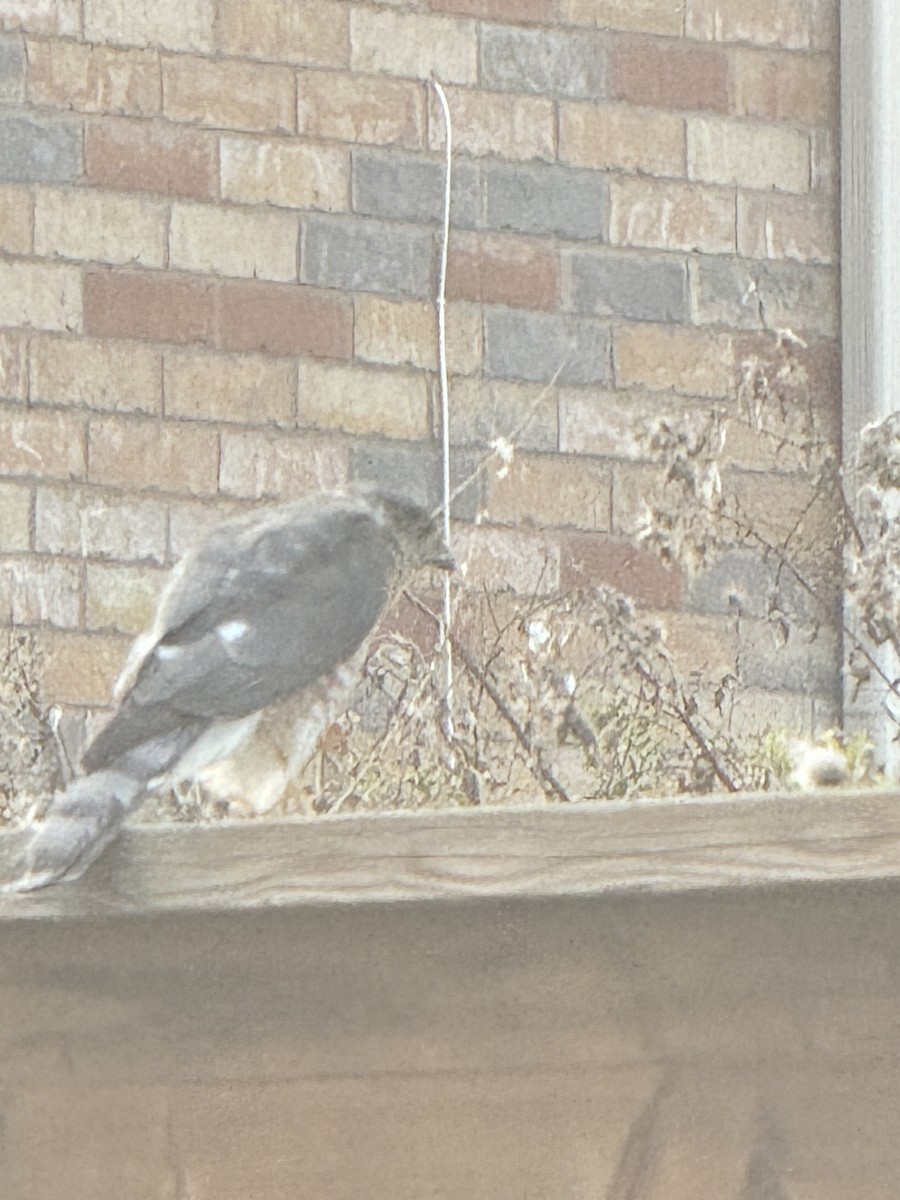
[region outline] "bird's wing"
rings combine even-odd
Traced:
[[[163,738],[194,722],[243,716],[299,691],[336,668],[357,650],[376,622],[388,596],[393,560],[391,542],[367,505],[338,504],[293,510],[288,506],[269,520],[267,513],[231,532],[223,527],[187,565],[167,600],[160,636],[145,657],[117,713],[85,754],[85,768],[92,771],[112,764],[121,756],[153,738]]]

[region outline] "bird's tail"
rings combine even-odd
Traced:
[[[55,793],[44,815],[24,830],[24,844],[0,881],[0,892],[15,892],[35,890],[62,879],[77,878],[95,861],[117,833],[123,819],[144,792],[142,783],[119,772],[104,770],[77,779],[62,791]]]

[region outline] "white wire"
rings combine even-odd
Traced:
[[[448,550],[450,546],[450,519],[451,497],[450,467],[449,396],[446,348],[446,284],[450,223],[450,212],[452,169],[452,123],[446,95],[440,83],[432,76],[431,82],[441,107],[445,131],[445,165],[443,223],[437,295],[438,352],[439,381],[441,412],[443,534]],[[443,581],[442,633],[445,674],[445,722],[447,735],[452,739],[453,661],[449,634],[452,620],[450,577],[445,574]]]

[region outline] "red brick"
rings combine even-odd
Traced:
[[[565,589],[601,584],[614,587],[631,597],[641,606],[657,608],[671,608],[678,605],[681,593],[681,582],[679,574],[667,566],[652,552],[637,547],[630,541],[594,535],[572,535],[562,543],[560,574],[561,587]]]
[[[725,51],[718,47],[682,44],[674,40],[623,36],[615,39],[610,56],[610,94],[631,103],[667,109],[727,111],[729,102],[728,75],[728,59]]]
[[[302,286],[227,282],[222,285],[220,343],[222,349],[292,355],[307,354],[330,358],[349,359],[352,355],[353,312],[351,298]]]
[[[447,291],[449,299],[502,304],[516,307],[555,310],[559,305],[560,275],[559,257],[556,252],[518,237],[461,233],[452,238],[449,256]]]
[[[218,139],[214,134],[192,129],[178,128],[162,124],[132,121],[109,121],[89,124],[86,135],[86,173],[88,182],[117,189],[155,192],[167,195],[203,199],[218,197]]]
[[[86,332],[100,337],[129,338],[166,342],[213,344],[215,324],[216,283],[162,273],[140,272],[92,271],[86,274],[84,284],[84,320]]]

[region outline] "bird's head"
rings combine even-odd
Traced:
[[[391,532],[400,554],[404,567],[412,569],[422,566],[431,566],[446,570],[454,570],[456,565],[444,536],[439,517],[433,516],[420,506],[406,499],[380,492],[369,497],[369,501],[381,515]]]

